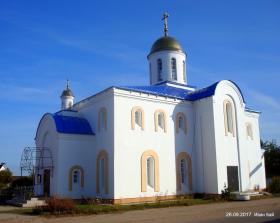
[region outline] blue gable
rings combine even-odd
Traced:
[[[87,120],[84,118],[69,116],[60,115],[56,114],[52,114],[52,116],[54,119],[56,126],[57,132],[61,133],[72,134],[94,135],[95,135],[91,128],[91,127]]]
[[[185,100],[189,100],[193,101],[208,97],[213,96],[215,93],[216,88],[219,82],[217,82],[213,84],[208,87],[193,91],[188,94],[188,98]]]

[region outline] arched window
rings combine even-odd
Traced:
[[[253,134],[252,127],[251,123],[246,123],[246,128],[247,138],[249,138],[253,140]]]
[[[147,187],[154,189],[154,191],[158,192],[160,191],[159,178],[159,159],[157,153],[152,150],[148,150],[143,153],[141,157],[141,191],[143,192],[147,192]]]
[[[99,187],[102,192],[103,191],[105,190],[105,159],[103,158],[102,157],[99,161],[99,178],[100,176]]]
[[[142,114],[141,110],[137,110],[135,113],[135,123],[139,126],[141,127],[142,125]]]
[[[72,191],[72,188],[73,184],[79,185],[80,187],[84,187],[84,171],[82,167],[78,165],[71,167],[69,171],[69,191]]]
[[[186,67],[184,59],[183,62],[183,81],[186,82]]]
[[[181,112],[179,112],[176,116],[176,133],[178,133],[182,131],[183,132],[186,134],[187,132],[187,123],[185,114]]]
[[[162,81],[163,80],[162,77],[162,61],[163,60],[159,59],[157,61],[157,75],[158,73],[157,77],[158,81]]]
[[[143,131],[144,129],[144,122],[145,118],[143,109],[141,107],[137,106],[135,107],[133,107],[131,113],[131,127],[133,131],[136,127],[140,127]]]
[[[158,114],[158,126],[162,129],[164,129],[164,115],[162,112]]]
[[[224,103],[224,113],[225,129],[225,134],[228,135],[228,133],[232,134],[234,137],[235,133],[235,127],[234,108],[232,104],[229,100],[225,100]]]
[[[105,107],[101,107],[103,108],[100,108],[98,116],[98,129],[99,131],[106,130],[107,130],[107,109]]]
[[[80,176],[80,172],[77,170],[76,169],[73,173],[73,182],[74,184],[78,184],[79,182]]]
[[[184,119],[181,115],[179,118],[179,128],[180,130],[184,130]]]
[[[173,58],[171,60],[171,70],[172,78],[173,80],[177,80],[177,73],[176,60],[177,59]]]
[[[232,107],[230,103],[227,103],[226,106],[227,123],[228,127],[228,132],[233,133],[233,124],[232,111]]]
[[[186,160],[185,159],[181,159],[180,165],[181,169],[181,183],[184,184],[186,183],[186,167],[187,169],[186,164]]]
[[[147,160],[147,180],[148,186],[151,186],[149,187],[154,188],[155,179],[154,179],[155,177],[155,173],[154,175],[155,170],[154,165],[154,161],[153,157],[148,157]]]
[[[181,191],[182,187],[182,185],[184,185],[183,190],[188,189],[188,192],[192,191],[192,161],[190,155],[186,152],[181,152],[177,155],[176,160],[176,175],[177,191]]]
[[[165,133],[167,130],[167,125],[166,116],[167,118],[165,111],[161,109],[157,109],[159,110],[156,110],[154,114],[155,129],[156,133],[158,130],[164,130]]]
[[[99,193],[104,194],[102,193],[108,194],[109,188],[109,175],[108,177],[109,171],[109,165],[108,154],[105,150],[101,150],[103,151],[100,151],[97,157],[96,164],[96,189],[97,193]]]

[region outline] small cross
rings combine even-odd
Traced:
[[[164,20],[164,35],[167,36],[168,36],[168,19],[169,15],[166,11],[163,16],[162,20]]]
[[[67,77],[67,91],[69,88],[69,79]]]

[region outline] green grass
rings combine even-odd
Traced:
[[[89,204],[77,204],[74,210],[73,211],[74,214],[100,214],[118,212],[122,212],[134,210],[141,210],[155,208],[164,208],[178,206],[188,206],[202,204],[206,204],[215,202],[219,202],[217,200],[209,199],[181,199],[183,200],[163,201],[152,203],[143,203],[139,204],[121,205],[111,205]]]
[[[223,202],[229,202],[221,199],[209,198],[208,199],[202,198],[186,198],[184,199],[173,200],[167,201],[159,201],[152,203],[145,203],[135,204],[123,205],[101,204],[75,204],[74,209],[69,212],[56,213],[50,212],[45,212],[39,209],[33,208],[35,209],[29,208],[17,208],[9,210],[1,210],[0,213],[12,213],[26,215],[42,215],[49,216],[72,215],[85,215],[96,214],[115,213],[120,212],[118,213],[134,210],[141,210],[155,208],[163,208],[179,206],[188,206],[204,204]],[[269,198],[277,197],[280,195],[278,194],[275,196],[271,196],[251,197],[251,200],[255,200]]]
[[[35,215],[32,213],[34,213],[32,208],[13,208],[15,209],[5,210],[0,210],[0,214],[14,214],[29,215]]]

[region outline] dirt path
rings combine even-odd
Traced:
[[[233,202],[199,205],[187,207],[178,207],[154,209],[134,211],[132,211],[121,213],[97,215],[70,217],[61,217],[57,218],[53,217],[48,218],[35,216],[26,216],[14,214],[0,214],[0,222],[3,223],[66,223],[72,223],[76,222],[81,223],[138,223],[183,223],[192,222],[196,223],[201,222],[228,222],[233,223],[244,222],[248,223],[253,222],[280,222],[280,198],[270,198],[272,199],[267,199],[245,202]],[[246,216],[240,217],[226,217],[227,214],[241,214],[248,215],[251,213],[250,217]],[[254,213],[258,213],[259,215],[269,213],[275,215],[273,216],[254,217]]]

